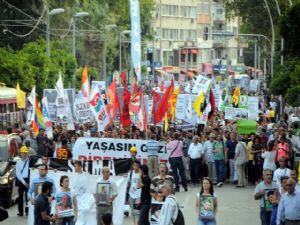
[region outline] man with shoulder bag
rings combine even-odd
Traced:
[[[24,212],[24,193],[25,195],[25,200],[26,204],[25,211],[26,215],[28,215],[28,204],[27,206],[28,200],[27,195],[29,184],[29,166],[28,149],[26,146],[22,146],[20,149],[21,160],[19,160],[16,164],[16,186],[18,186],[18,216],[23,216]]]
[[[183,160],[182,161],[183,154],[182,147],[183,149],[183,144],[179,139],[179,135],[178,133],[174,133],[173,138],[173,140],[169,142],[166,146],[167,152],[169,157],[169,161],[171,166],[172,171],[175,182],[176,187],[176,191],[179,192],[180,190],[178,173],[178,171],[181,178],[181,182],[184,189],[187,193],[188,189],[186,179],[184,171]]]

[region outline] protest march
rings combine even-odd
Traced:
[[[101,224],[101,217],[109,213],[114,224],[123,224],[124,215],[131,215],[134,224],[166,224],[164,204],[174,204],[171,199],[175,193],[183,191],[188,194],[190,185],[202,184],[203,194],[197,197],[200,220],[216,221],[217,198],[205,188],[214,186],[218,188],[230,184],[240,188],[250,185],[256,185],[255,198],[259,199],[261,185],[268,185],[265,173],[272,171],[273,175],[271,182],[273,198],[281,198],[275,193],[283,193],[289,189],[282,179],[292,177],[298,180],[299,160],[299,128],[296,120],[292,121],[292,116],[299,113],[298,109],[286,105],[282,113],[276,105],[281,103],[276,96],[266,96],[261,88],[261,82],[248,77],[241,79],[234,77],[216,81],[213,74],[200,74],[184,86],[174,79],[163,81],[148,94],[136,81],[130,91],[127,85],[125,72],[121,74],[119,83],[116,79],[109,85],[102,81],[95,81],[90,85],[88,78],[88,67],[84,66],[82,74],[81,90],[64,89],[61,73],[55,87],[43,90],[43,96],[36,95],[35,86],[26,97],[17,85],[16,92],[17,106],[25,116],[20,126],[6,128],[8,134],[14,136],[16,147],[9,150],[9,158],[21,157],[16,165],[16,171],[20,196],[26,193],[28,201],[19,196],[18,204],[19,216],[28,215],[28,225],[39,219],[36,215],[36,204],[44,199],[39,197],[47,188],[41,184],[51,185],[48,195],[53,197],[49,204],[52,221],[69,221],[69,224]],[[264,216],[260,219],[271,221],[271,211],[264,211]],[[210,209],[206,208],[206,204],[211,204]],[[282,168],[287,171],[282,176]],[[181,212],[177,210],[175,219]],[[267,197],[268,204],[273,204]]]

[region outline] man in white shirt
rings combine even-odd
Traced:
[[[165,181],[162,187],[162,190],[163,194],[166,198],[164,203],[161,209],[159,220],[159,225],[172,225],[175,221],[177,217],[178,213],[178,207],[176,199],[174,195],[173,194],[173,186],[172,182],[168,181]]]
[[[117,196],[117,186],[115,182],[110,179],[110,171],[109,167],[103,167],[102,170],[102,179],[101,177],[98,181],[97,179],[97,189],[99,185],[100,184],[105,183],[110,184],[109,196],[108,203],[106,204],[98,204],[97,202],[97,225],[102,225],[102,217],[105,213],[109,213],[113,214],[113,202]],[[97,195],[99,194],[100,194],[101,190],[97,190]],[[96,202],[98,198],[98,197],[99,196],[96,196]]]
[[[191,179],[194,184],[199,183],[200,175],[200,169],[201,159],[203,152],[203,148],[201,143],[199,143],[199,138],[198,136],[194,136],[193,141],[194,142],[190,144],[188,151],[188,155],[190,159],[190,175]]]
[[[142,190],[137,188],[137,184],[140,177],[139,169],[140,163],[141,165],[140,161],[136,160],[133,163],[133,169],[129,172],[128,177],[128,186],[129,192],[128,190],[129,200],[129,204],[130,206],[133,219],[133,224],[136,225],[138,220],[139,220],[139,210],[137,209],[137,205],[140,204],[141,191]]]
[[[25,194],[26,204],[25,213],[28,214],[28,210],[27,203],[28,202],[27,195],[29,184],[29,164],[28,153],[28,149],[25,145],[20,148],[21,160],[17,161],[16,166],[17,185],[18,187],[18,216],[23,216],[24,208],[24,192]]]
[[[279,188],[279,189],[281,188],[281,184],[280,180],[282,176],[286,176],[290,177],[290,172],[292,171],[288,168],[286,168],[286,158],[284,157],[280,157],[279,160],[279,165],[280,167],[274,171],[273,177],[273,181],[275,181],[277,185]]]

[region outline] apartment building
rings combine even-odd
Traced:
[[[154,16],[154,23],[155,39],[153,45],[153,55],[154,61],[161,62],[163,66],[163,69],[167,70],[176,67],[183,74],[196,73],[201,69],[202,63],[212,62],[216,59],[222,59],[229,63],[236,64],[238,55],[238,44],[236,38],[229,34],[237,33],[238,29],[238,20],[226,21],[225,12],[222,0],[157,0],[156,9]]]

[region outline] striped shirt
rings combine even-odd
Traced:
[[[159,142],[154,140],[151,140],[146,143],[146,147],[148,155],[149,156],[158,156],[158,152],[160,148]]]

